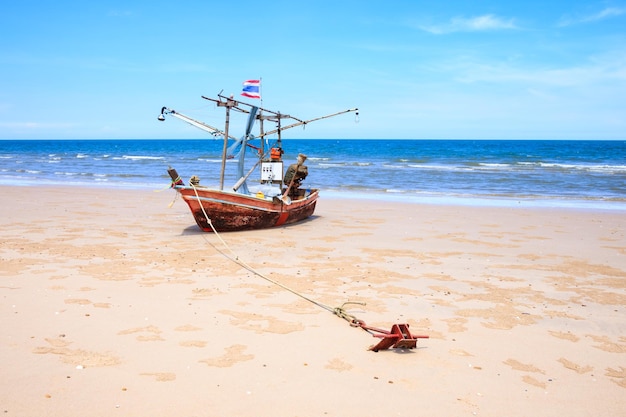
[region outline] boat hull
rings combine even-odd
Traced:
[[[261,198],[255,196],[200,187],[182,186],[174,186],[187,204],[198,226],[205,232],[212,232],[214,227],[218,232],[260,229],[269,228],[299,222],[313,215],[320,190],[312,190],[305,196],[304,190],[301,190],[301,197],[293,199],[289,205],[277,197],[273,199]]]

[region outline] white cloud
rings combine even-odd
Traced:
[[[450,20],[450,22],[438,25],[420,25],[419,28],[433,34],[445,34],[457,32],[478,32],[483,31],[506,30],[516,29],[517,27],[514,22],[514,19],[504,19],[490,14],[469,18],[459,17],[455,17]]]
[[[621,95],[626,94],[626,53],[618,50],[596,54],[582,59],[573,65],[549,65],[531,62],[490,60],[471,56],[449,58],[438,63],[434,63],[424,70],[431,74],[438,74],[443,79],[460,89],[507,92],[526,91],[540,92],[544,94],[564,94],[564,92],[584,91],[591,97],[602,91],[612,91],[612,94]]]
[[[564,27],[578,24],[591,23],[615,17],[622,15],[626,13],[626,9],[620,8],[609,7],[602,10],[594,14],[582,16],[575,17],[565,16],[559,21],[558,26]]]
[[[609,83],[624,83],[626,79],[626,70],[623,62],[595,62],[591,61],[585,65],[557,68],[534,68],[512,67],[500,64],[468,64],[462,67],[457,80],[466,83],[480,82],[493,83],[502,83],[519,82],[531,85],[545,85],[557,87],[574,87],[584,85],[595,85]]]

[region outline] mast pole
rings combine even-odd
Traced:
[[[262,77],[259,77],[259,82],[261,107],[259,109],[259,114],[257,118],[259,119],[260,127],[260,133],[262,136],[264,132],[263,127],[263,119],[262,115],[263,111],[263,86]],[[265,153],[263,137],[261,136],[260,145],[260,149],[261,159],[263,154]]]
[[[260,152],[263,156],[265,152],[264,145],[265,142],[263,137],[264,133],[263,119],[262,114],[263,110],[261,109],[260,108],[258,117],[259,121],[260,137],[261,138],[260,143]]]
[[[217,106],[226,107],[225,127],[223,148],[222,157],[220,177],[220,191],[222,191],[224,187],[224,179],[226,162],[227,154],[229,131],[229,125],[230,109],[238,104],[237,102],[231,97],[226,100],[226,102],[218,101]]]

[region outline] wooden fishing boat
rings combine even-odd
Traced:
[[[158,119],[162,121],[169,115],[203,130],[217,137],[222,136],[224,140],[219,188],[211,188],[200,185],[197,175],[192,176],[187,186],[182,180],[175,169],[170,167],[168,172],[172,180],[172,186],[180,195],[187,204],[198,226],[205,232],[216,231],[232,231],[269,228],[299,222],[313,215],[319,194],[319,189],[306,189],[301,184],[309,173],[305,163],[307,156],[299,153],[297,162],[291,165],[284,171],[281,132],[287,129],[346,113],[355,112],[358,116],[358,108],[350,109],[308,120],[302,120],[292,116],[235,100],[220,94],[215,98],[201,97],[225,108],[225,126],[224,131],[165,107],[162,108]],[[236,149],[240,149],[237,175],[238,181],[229,189],[224,189],[224,174],[227,160]],[[238,139],[229,135],[230,111],[236,111],[248,114],[248,120],[244,135]],[[245,152],[249,146],[257,151],[258,160],[248,172],[244,173]],[[260,173],[259,187],[255,190],[253,186],[248,187],[247,180],[258,169]],[[259,120],[260,132],[258,136],[251,135],[252,127]],[[263,122],[274,122],[276,127],[267,131],[263,130]],[[277,139],[270,145],[266,139],[277,134]],[[249,142],[255,139],[260,139],[260,146],[255,146]],[[292,121],[283,127],[282,120]],[[229,140],[234,140],[233,144],[229,146]]]

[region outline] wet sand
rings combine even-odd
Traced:
[[[618,211],[441,206],[361,200],[334,200],[321,197],[314,217],[299,225],[259,231],[224,233],[219,236],[200,232],[182,200],[169,207],[175,192],[49,187],[0,187],[3,197],[0,213],[0,310],[2,317],[0,411],[7,416],[301,416],[528,415],[619,416],[626,408],[626,213]],[[413,350],[368,351],[379,340],[327,311],[349,301],[348,312],[369,325],[389,329],[393,323],[408,323],[412,332],[427,335]]]

